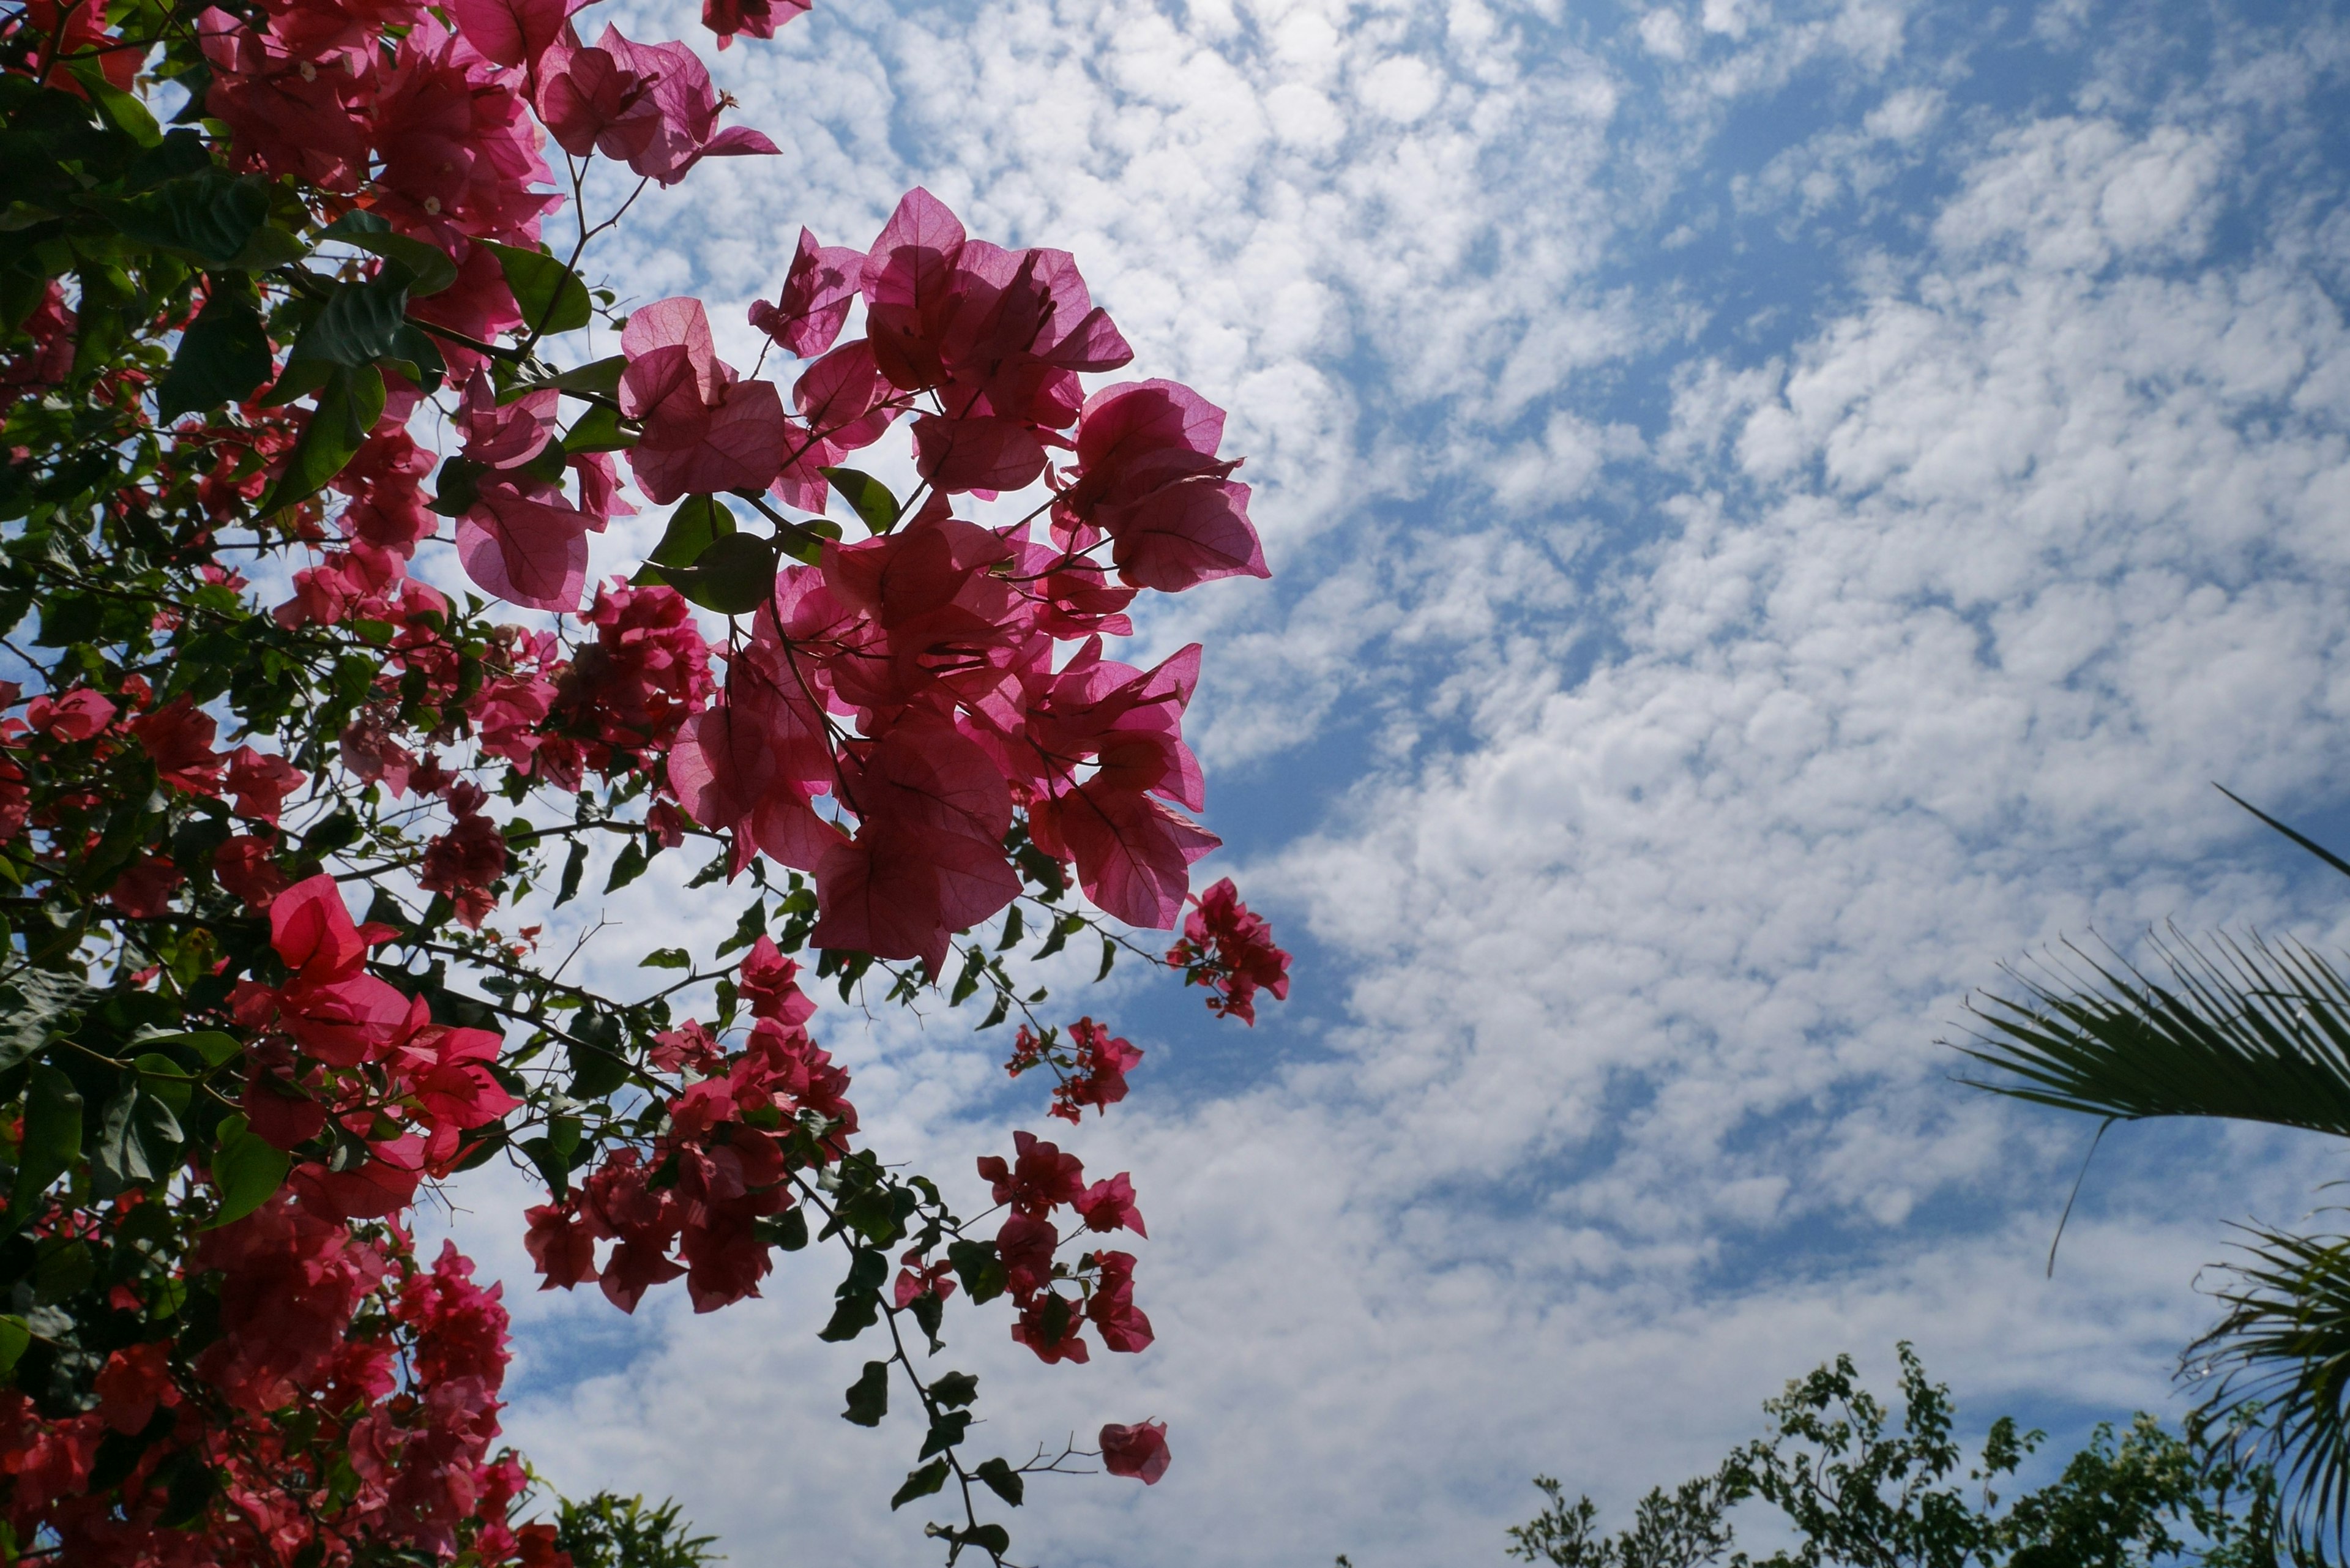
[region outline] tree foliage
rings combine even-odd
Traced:
[[[1816,1369],[1763,1405],[1773,1429],[1731,1453],[1714,1473],[1644,1497],[1628,1529],[1604,1535],[1588,1496],[1568,1504],[1559,1481],[1536,1477],[1548,1504],[1534,1519],[1510,1530],[1509,1556],[1561,1568],[1699,1568],[1725,1561],[1735,1568],[2131,1568],[2171,1561],[2201,1563],[2208,1568],[2252,1568],[2275,1559],[2273,1484],[2267,1471],[2138,1416],[2124,1433],[2102,1424],[2053,1483],[2004,1500],[2000,1491],[2044,1438],[2001,1417],[1970,1462],[1953,1435],[1955,1414],[1947,1386],[1930,1381],[1909,1345],[1902,1344],[1900,1421],[1860,1383],[1848,1355]],[[1768,1504],[1773,1532],[1789,1542],[1758,1556],[1734,1548],[1734,1511],[1742,1504]]]

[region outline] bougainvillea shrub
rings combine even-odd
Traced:
[[[1152,1483],[1170,1463],[1162,1423],[1106,1424],[1095,1449],[1018,1459],[970,1442],[978,1383],[942,1356],[950,1309],[1059,1365],[1150,1345],[1133,1250],[1147,1232],[1132,1175],[1085,1170],[1083,1118],[1122,1102],[1143,1050],[1090,1014],[1068,1020],[1022,966],[1080,938],[1167,966],[1241,1021],[1287,989],[1287,958],[1227,881],[1194,895],[1204,783],[1181,732],[1201,649],[1142,668],[1111,657],[1139,597],[1267,571],[1217,407],[1178,383],[1121,376],[1135,357],[1065,252],[991,244],[917,189],[862,249],[801,239],[749,323],[770,345],[750,374],[720,357],[702,302],[619,299],[589,254],[648,184],[675,185],[704,158],[774,156],[685,43],[634,41],[563,0],[267,0],[242,5],[36,0],[0,6],[0,1561],[143,1564],[564,1562],[498,1424],[509,1334],[501,1292],[450,1245],[424,1256],[410,1219],[431,1188],[494,1159],[515,1163],[545,1196],[512,1217],[545,1289],[595,1290],[623,1313],[666,1289],[709,1313],[754,1294],[779,1266],[833,1270],[851,1422],[903,1421],[914,1463],[888,1505],[927,1508],[947,1553],[1003,1554],[1026,1475],[1085,1459]],[[1059,1142],[1015,1129],[976,1165],[996,1207],[971,1217],[860,1135],[851,1070],[817,1034],[816,987],[867,1003],[961,1007],[1011,1033],[1009,1072],[1044,1077]],[[596,971],[647,977],[627,995],[590,986],[546,932],[547,910],[629,883],[667,853],[697,855],[685,897],[736,919],[713,952],[663,946]],[[589,535],[639,512],[660,531],[649,557],[591,579]],[[806,0],[709,0],[716,40],[771,36]],[[852,464],[889,441],[920,482],[902,496]],[[595,160],[629,171],[613,211],[582,209]],[[1169,951],[1132,934],[1183,927]]]

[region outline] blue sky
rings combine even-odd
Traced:
[[[1152,1230],[1140,1280],[1160,1343],[1112,1366],[1039,1368],[992,1330],[966,1339],[1007,1450],[1149,1414],[1170,1420],[1176,1463],[1154,1490],[1101,1480],[1036,1488],[1019,1532],[1024,1560],[1068,1564],[1492,1563],[1542,1469],[1614,1505],[1711,1463],[1784,1379],[1846,1348],[1883,1383],[1906,1336],[1978,1419],[2010,1409],[2060,1431],[2172,1400],[2168,1366],[2210,1312],[2191,1283],[2241,1215],[2298,1219],[2340,1163],[2313,1140],[2227,1129],[2125,1128],[2097,1158],[2052,1281],[2042,1265],[2089,1127],[1959,1088],[1950,1051],[1967,991],[2067,934],[2133,945],[2158,921],[2341,938],[2341,898],[2208,787],[2212,780],[2346,838],[2344,627],[2350,624],[2350,217],[2343,213],[2350,29],[2333,5],[1745,0],[1638,5],[1003,0],[986,5],[827,2],[782,39],[713,62],[782,158],[726,161],[641,206],[606,264],[638,298],[697,289],[748,363],[741,305],[772,287],[796,227],[861,246],[907,185],[927,184],[988,239],[1069,248],[1153,374],[1186,379],[1229,409],[1276,578],[1187,594],[1142,627],[1144,651],[1209,643],[1194,727],[1230,870],[1299,953],[1295,1000],[1247,1033],[1128,979],[1089,999],[1151,1053],[1130,1102],[1076,1142],[1091,1168],[1131,1169]],[[857,1359],[812,1342],[828,1281],[789,1280],[714,1319],[521,1293],[515,1434],[559,1483],[675,1493],[737,1561],[928,1562],[918,1520],[885,1511],[912,1439],[836,1419]],[[826,1023],[882,1145],[949,1174],[1005,1140],[999,1043],[845,1012]],[[735,909],[655,875],[615,915],[724,931]],[[484,1190],[458,1228],[491,1264],[528,1284],[503,1190]],[[633,36],[692,36],[688,13],[606,6]]]

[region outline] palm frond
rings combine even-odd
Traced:
[[[2246,1119],[2350,1137],[2350,978],[2304,944],[2215,938],[2200,947],[2174,929],[2158,947],[2170,978],[2160,984],[2114,955],[2104,962],[2070,949],[2088,973],[2050,970],[2042,980],[2008,968],[2015,994],[1989,993],[1969,1003],[1981,1028],[1957,1050],[2012,1076],[2000,1080],[1961,1079],[1974,1086],[2052,1106],[2119,1119],[2187,1115]]]
[[[2339,1561],[2350,1514],[2350,1238],[2298,1236],[2250,1226],[2244,1259],[2229,1265],[2231,1283],[2216,1293],[2228,1309],[2219,1324],[2189,1348],[2182,1362],[2182,1376],[2191,1381],[2211,1380],[2210,1391],[2189,1418],[2190,1430],[2225,1434],[2215,1449],[2237,1469],[2269,1470],[2276,1487],[2279,1532],[2296,1563]]]

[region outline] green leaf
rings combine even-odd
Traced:
[[[966,1410],[942,1414],[933,1421],[918,1459],[926,1459],[962,1443],[973,1415]],[[920,1299],[935,1301],[934,1296],[926,1296]]]
[[[754,1232],[764,1244],[775,1246],[785,1251],[795,1251],[804,1249],[809,1242],[809,1231],[806,1212],[801,1207],[795,1205],[777,1215],[762,1217],[754,1222]]]
[[[948,1461],[941,1457],[910,1472],[890,1500],[891,1510],[895,1511],[905,1503],[937,1492],[942,1488],[948,1473]]]
[[[563,436],[566,452],[575,453],[617,451],[631,447],[637,443],[637,436],[621,429],[619,416],[615,409],[598,405],[582,415]]]
[[[177,1061],[160,1053],[147,1053],[138,1056],[133,1064],[140,1075],[141,1090],[161,1102],[177,1116],[184,1114],[192,1098],[193,1086]]]
[[[973,1304],[981,1304],[1003,1293],[1007,1282],[1004,1269],[993,1241],[965,1239],[948,1245],[948,1257]]]
[[[637,879],[648,867],[649,860],[639,840],[633,836],[626,839],[608,876],[605,892],[611,893]]]
[[[973,1474],[1008,1504],[1014,1507],[1022,1506],[1024,1494],[1024,1480],[1002,1457],[989,1459],[975,1468]]]
[[[287,358],[289,371],[299,361],[318,361],[356,369],[392,354],[407,321],[405,312],[413,274],[397,263],[385,265],[374,277],[338,285],[322,307],[298,335]]]
[[[99,59],[87,56],[68,60],[68,69],[114,125],[143,148],[158,148],[163,140],[162,130],[140,99],[115,87],[105,76]]]
[[[548,1137],[541,1136],[523,1140],[517,1145],[538,1170],[558,1201],[564,1201],[568,1196],[569,1166],[567,1158],[556,1149]]]
[[[80,1155],[83,1143],[83,1099],[68,1075],[57,1068],[42,1063],[32,1069],[26,1091],[23,1131],[11,1206],[11,1229],[20,1229],[29,1216],[34,1203],[57,1178],[66,1174]]]
[[[555,904],[558,907],[577,897],[588,857],[588,850],[585,839],[575,839],[567,855]]]
[[[890,533],[901,516],[901,506],[894,495],[881,482],[860,471],[844,467],[827,467],[818,469],[849,504],[874,535]]]
[[[690,969],[692,961],[690,953],[682,948],[656,949],[639,961],[639,967],[676,970]]]
[[[662,567],[661,577],[695,605],[730,617],[749,613],[770,602],[778,572],[775,544],[753,535],[735,533],[715,539],[696,556],[693,567]]]
[[[1007,1530],[1000,1524],[987,1523],[966,1530],[951,1537],[957,1546],[972,1546],[989,1552],[993,1557],[999,1558],[1010,1549],[1011,1538]]]
[[[547,253],[478,240],[495,255],[524,317],[525,326],[532,334],[556,334],[584,327],[592,317],[592,300],[579,277]]]
[[[688,495],[674,508],[662,538],[647,558],[650,563],[667,567],[691,567],[715,540],[735,535],[738,526],[731,509],[712,495]]]
[[[28,971],[0,987],[0,1072],[11,1068],[37,1054],[55,1034],[65,1031],[78,1016],[77,1010],[98,994],[84,982],[44,971]]]
[[[211,1065],[217,1066],[242,1054],[245,1048],[243,1044],[228,1034],[214,1031],[197,1031],[140,1035],[135,1043],[143,1046],[166,1045],[184,1045],[194,1050]]]
[[[978,1381],[976,1375],[960,1372],[951,1372],[933,1380],[930,1386],[932,1402],[943,1408],[959,1408],[970,1406],[975,1401]]]
[[[566,1045],[574,1077],[571,1091],[575,1098],[587,1102],[598,1101],[629,1081],[629,1064],[623,1052],[619,1021],[608,1012],[583,1012],[572,1027],[577,1038]]]
[[[1097,983],[1107,979],[1111,972],[1117,957],[1116,941],[1106,936],[1102,943],[1102,960],[1096,978]]]
[[[165,182],[137,196],[115,202],[96,203],[126,236],[181,252],[214,267],[234,264],[267,219],[269,204],[265,186],[257,177],[238,178],[217,169],[210,169]]]
[[[213,274],[209,296],[201,313],[183,334],[170,369],[158,389],[158,417],[165,422],[189,412],[208,410],[251,397],[275,369],[270,347],[260,317],[257,294],[250,278],[238,273]]]
[[[437,246],[422,239],[393,233],[388,221],[372,212],[355,208],[322,231],[321,238],[338,240],[402,265],[414,278],[409,289],[411,297],[425,297],[443,291],[456,281],[458,269],[454,261]]]
[[[134,1074],[105,1107],[100,1119],[98,1140],[91,1157],[94,1180],[100,1196],[110,1197],[132,1186],[145,1185],[173,1174],[182,1133],[169,1106],[143,1091],[140,1078]]]
[[[265,517],[316,494],[348,463],[380,416],[386,397],[381,374],[370,364],[355,369],[338,366],[332,371],[283,472],[258,510]]]
[[[847,1406],[843,1417],[855,1424],[869,1428],[878,1426],[886,1414],[888,1407],[888,1362],[868,1361],[858,1381],[846,1391]]]
[[[509,404],[533,393],[550,389],[609,397],[615,394],[628,362],[626,355],[616,355],[584,364],[541,379],[516,382],[498,394],[499,404]]]
[[[13,1315],[0,1315],[0,1376],[4,1376],[13,1369],[33,1339],[30,1329],[24,1320]]]
[[[219,1195],[220,1208],[206,1228],[218,1228],[253,1213],[281,1189],[290,1168],[290,1157],[249,1130],[247,1119],[242,1113],[224,1117],[218,1130],[218,1143],[211,1160],[212,1178]]]
[[[837,1300],[834,1314],[817,1337],[828,1343],[844,1343],[851,1340],[879,1321],[880,1299],[877,1293],[868,1292],[844,1296]]]

